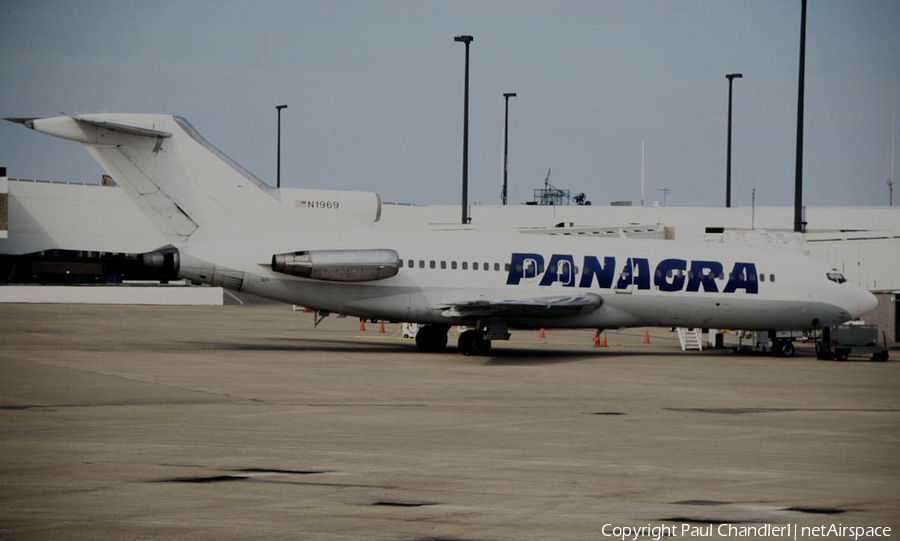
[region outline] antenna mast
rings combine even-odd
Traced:
[[[663,193],[664,200],[663,201],[663,206],[667,206],[667,194],[671,192],[673,190],[672,189],[666,186],[657,190]]]
[[[894,155],[895,143],[896,121],[896,90],[894,90],[892,108],[892,127],[891,150],[890,177],[887,182],[889,189],[889,206],[892,206],[893,183],[894,175]]]
[[[752,190],[751,211],[751,230],[755,230],[755,197],[757,189],[755,186]]]

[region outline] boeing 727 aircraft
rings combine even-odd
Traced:
[[[465,353],[487,354],[493,340],[509,339],[509,329],[665,326],[732,328],[751,330],[809,329],[848,321],[876,307],[876,297],[821,262],[790,252],[768,248],[675,241],[549,236],[467,230],[392,232],[377,226],[382,205],[376,193],[271,188],[208,143],[185,119],[176,116],[132,114],[96,114],[11,119],[39,132],[82,143],[171,243],[143,256],[145,261],[196,283],[210,284],[316,309],[320,314],[335,313],[374,319],[415,322],[423,325],[415,340],[420,350],[437,352],[446,348],[448,328],[457,324],[473,328],[459,335],[459,350]]]

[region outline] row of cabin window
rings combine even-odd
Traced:
[[[471,270],[483,270],[487,271],[491,270],[491,264],[487,262],[480,263],[478,262],[471,262]],[[427,266],[431,269],[436,269],[439,263],[440,269],[448,269],[448,261],[441,261],[429,260]],[[469,261],[461,261],[461,270],[469,270]],[[409,258],[406,265],[410,268],[416,268],[415,260]],[[426,268],[426,260],[418,260],[418,268],[422,269]],[[458,267],[457,261],[450,261],[450,269],[455,271]],[[493,271],[501,271],[501,264],[494,262],[493,265]],[[504,271],[509,271],[510,266],[507,262],[504,267]],[[401,259],[399,267],[404,267],[404,260]]]
[[[667,278],[671,278],[676,275],[683,278],[686,274],[689,279],[693,279],[694,275],[693,271],[676,270],[669,269],[667,273]],[[447,269],[447,261],[440,261],[430,260],[427,265],[431,269],[436,269],[439,263],[441,269]],[[491,264],[485,261],[481,266],[482,270],[489,271]],[[426,268],[426,264],[425,260],[418,260],[418,268],[422,269]],[[469,262],[464,261],[461,264],[461,270],[469,270]],[[493,271],[501,271],[501,264],[494,262],[493,265]],[[457,270],[457,261],[450,261],[450,270]],[[415,260],[409,259],[406,264],[410,268],[415,268]],[[479,270],[479,262],[472,262],[471,265],[472,270]],[[756,281],[758,275],[750,274],[749,281]],[[760,281],[766,282],[766,274],[759,274]],[[511,264],[507,263],[503,265],[504,271],[508,272]],[[775,282],[775,274],[769,274],[769,282]],[[548,271],[552,273],[556,272],[555,266],[551,265]],[[723,280],[725,277],[725,273],[720,273],[716,278]],[[663,277],[661,271],[657,270],[656,274],[659,278]],[[728,279],[734,279],[734,274],[729,272]],[[405,262],[401,259],[398,265],[402,268]],[[576,265],[574,270],[574,274],[578,274],[579,269]],[[521,265],[517,265],[517,271],[522,271]],[[543,273],[543,268],[539,268],[539,273]],[[627,273],[623,273],[622,276],[627,276]],[[708,272],[703,274],[708,277]]]

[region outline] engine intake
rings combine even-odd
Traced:
[[[397,252],[391,249],[365,249],[363,250],[318,250],[302,251],[273,255],[271,265],[273,271],[311,279],[345,282],[364,282],[384,279],[394,276],[398,273],[400,262]]]

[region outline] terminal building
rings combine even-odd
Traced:
[[[470,225],[459,225],[459,205],[436,206],[384,203],[377,227],[392,230],[403,229],[413,235],[416,229],[465,227],[488,230],[495,229],[518,230],[526,234],[616,236],[704,241],[708,242],[765,244],[795,250],[830,264],[848,278],[872,291],[879,299],[879,307],[864,320],[879,325],[888,343],[898,345],[900,339],[896,301],[900,291],[900,210],[891,206],[873,207],[805,207],[806,233],[793,233],[793,206],[712,208],[624,205],[620,203],[609,205],[472,205],[469,210]],[[0,168],[0,283],[114,283],[133,280],[165,281],[169,279],[144,265],[141,256],[168,243],[116,184],[106,177],[101,185],[66,183],[7,178],[4,170]]]

